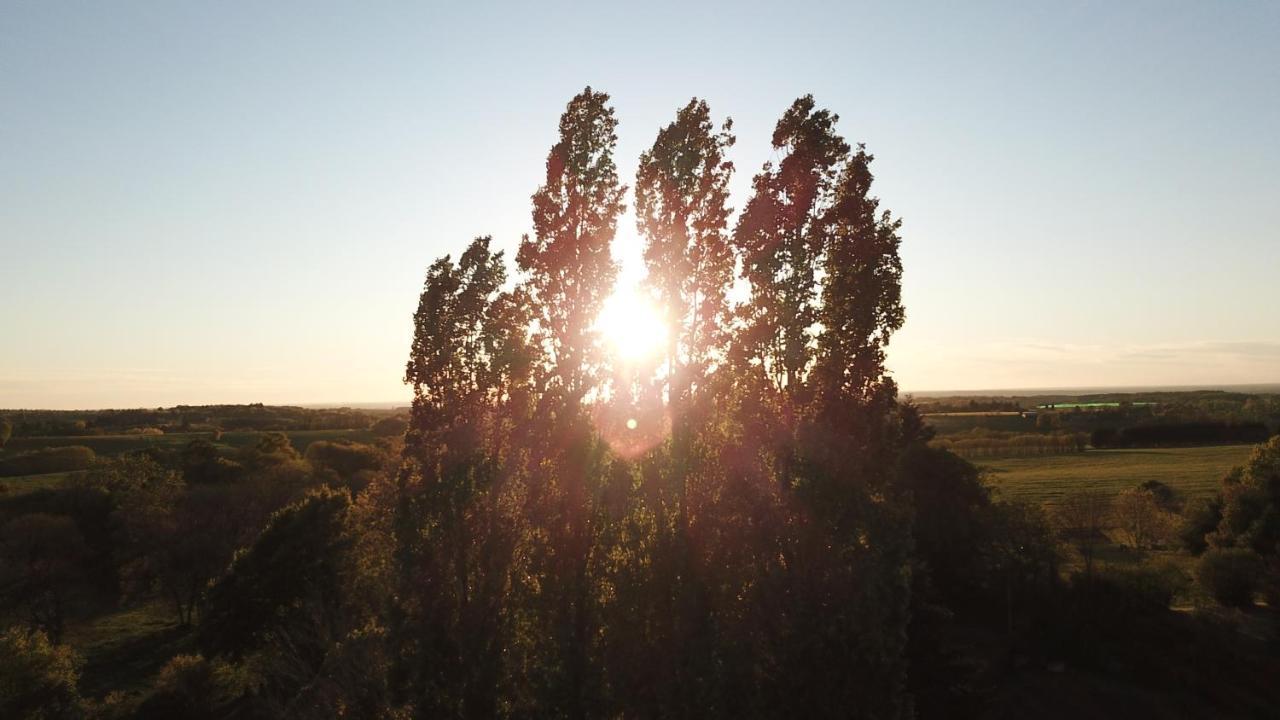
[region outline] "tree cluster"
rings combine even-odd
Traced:
[[[595,323],[617,277],[611,246],[627,193],[614,158],[617,122],[607,95],[588,88],[568,102],[532,203],[532,233],[520,241],[513,275],[488,236],[430,264],[419,300],[405,378],[415,394],[408,424],[378,423],[377,435],[403,434],[403,446],[367,447],[340,442],[314,442],[302,457],[280,432],[234,454],[207,440],[194,442],[178,456],[136,455],[101,461],[61,490],[3,502],[12,531],[0,537],[0,568],[18,584],[3,609],[58,639],[68,608],[95,587],[110,597],[163,597],[194,640],[159,673],[146,696],[92,707],[145,717],[904,717],[964,715],[972,679],[940,646],[957,612],[996,617],[1012,642],[1036,628],[1036,609],[1056,585],[1055,547],[1047,520],[1035,507],[992,501],[973,465],[929,444],[930,433],[884,369],[886,346],[903,322],[898,221],[872,195],[871,154],[836,133],[837,117],[806,95],[787,108],[771,137],[775,157],[755,174],[746,206],[731,227],[732,127],[696,98],[681,108],[640,158],[633,191],[650,290],[669,326],[667,348],[651,362],[611,357]],[[31,662],[53,663],[46,684],[65,694],[76,668],[31,635],[12,635]]]
[[[1256,443],[1265,441],[1273,434],[1266,424],[1260,421],[1205,420],[1195,421],[1152,423],[1119,428],[1099,428],[1091,433],[1090,444],[1097,448],[1158,447],[1205,444]]]

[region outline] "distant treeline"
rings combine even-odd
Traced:
[[[1264,422],[1205,421],[1140,425],[1121,428],[1099,428],[1090,435],[1090,444],[1096,448],[1119,448],[1234,443],[1254,443],[1265,442],[1272,433]]]
[[[939,436],[963,435],[974,429],[1020,433],[1066,432],[1092,434],[1100,429],[1115,432],[1122,428],[1191,426],[1196,425],[1264,426],[1273,434],[1280,432],[1280,396],[1196,391],[1183,393],[1152,393],[1140,395],[1104,395],[1020,397],[930,398],[915,403]],[[1000,403],[1032,408],[1046,404],[1098,403],[1117,402],[1117,406],[1063,407],[1019,415],[1004,411]],[[1149,441],[1158,443],[1257,442],[1253,430],[1242,435],[1234,430],[1223,440],[1201,439],[1182,441]],[[975,403],[972,410],[966,403],[971,400]]]
[[[941,399],[919,400],[915,402],[921,413],[994,412],[1017,412],[1024,409],[1017,401],[1007,398],[943,398]]]
[[[367,429],[378,420],[392,414],[391,410],[358,410],[349,408],[323,409],[252,404],[242,405],[178,406],[170,408],[88,411],[0,410],[0,415],[9,419],[14,437],[77,436],[244,430],[273,431]]]
[[[931,445],[950,451],[967,459],[981,458],[1059,454],[1081,452],[1086,448],[1088,437],[1085,433],[1056,432],[1052,433],[1019,433],[976,429],[968,433],[947,436],[933,441]]]

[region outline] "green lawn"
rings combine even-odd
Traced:
[[[1219,487],[1219,481],[1229,469],[1246,461],[1253,449],[1252,444],[1185,448],[1112,450],[1091,450],[1084,453],[1044,456],[981,460],[977,464],[987,472],[988,480],[1000,497],[1039,503],[1050,502],[1073,490],[1094,489],[1115,494],[1149,480],[1159,480],[1189,498],[1208,496]]]

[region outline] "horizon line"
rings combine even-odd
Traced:
[[[1134,394],[1146,392],[1199,392],[1213,391],[1232,392],[1280,392],[1280,382],[1258,382],[1254,383],[1198,383],[1170,385],[1100,385],[1021,387],[928,390],[924,389],[899,390],[898,397],[954,397],[977,396],[1017,397],[1065,394],[1096,394],[1115,393]],[[267,403],[263,402],[219,402],[195,404],[178,404],[170,406],[155,406],[155,410],[181,407],[241,406],[260,405],[271,407],[296,407],[308,409],[395,409],[412,407],[412,398],[392,400],[331,402],[320,401]],[[0,407],[0,413],[25,412],[102,412],[152,409],[148,405],[90,408]]]

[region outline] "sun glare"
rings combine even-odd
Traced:
[[[627,362],[636,362],[660,356],[667,341],[667,327],[656,305],[647,295],[636,289],[620,289],[606,300],[598,318],[596,326],[608,343],[611,350],[620,359]]]

